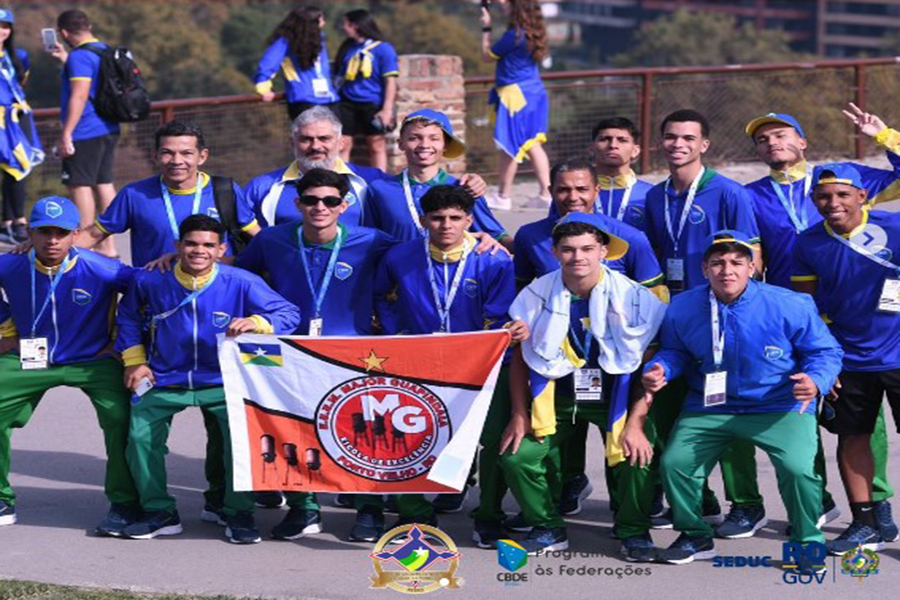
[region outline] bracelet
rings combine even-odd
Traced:
[[[487,27],[482,27],[482,32],[492,32],[492,26],[485,26]]]

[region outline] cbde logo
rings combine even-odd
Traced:
[[[524,548],[514,541],[510,540],[499,540],[497,548],[498,554],[498,563],[508,572],[499,572],[497,575],[497,580],[505,583],[519,583],[528,581],[528,573],[517,572],[527,564],[527,553]]]
[[[813,542],[806,543],[786,542],[783,546],[782,566],[783,571],[782,578],[785,583],[791,585],[799,584],[804,585],[824,583],[826,577],[825,566],[825,560],[828,554],[825,544]],[[817,573],[797,573],[797,566],[802,563],[806,563],[822,571]]]

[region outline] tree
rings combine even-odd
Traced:
[[[691,66],[748,63],[781,62],[798,57],[789,47],[789,37],[785,32],[776,30],[759,30],[749,23],[738,25],[735,17],[711,13],[694,12],[680,8],[672,14],[644,24],[635,36],[635,43],[632,48],[613,57],[611,61],[615,66],[623,67],[638,66]]]

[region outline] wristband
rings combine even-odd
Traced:
[[[492,26],[485,26],[487,27],[482,27],[482,32],[492,32]]]

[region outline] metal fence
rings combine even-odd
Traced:
[[[678,108],[694,108],[709,117],[712,143],[706,160],[710,163],[753,160],[752,148],[742,129],[749,119],[770,112],[787,112],[796,116],[803,125],[810,143],[809,157],[861,157],[875,150],[839,112],[850,101],[881,116],[888,124],[900,124],[900,57],[816,62],[679,68],[615,69],[544,74],[544,80],[550,97],[551,113],[547,150],[552,160],[585,153],[593,124],[603,116],[620,115],[633,119],[641,129],[642,156],[638,170],[644,172],[665,166],[656,148],[658,124],[667,113]],[[156,102],[150,119],[139,124],[124,126],[117,156],[116,182],[120,185],[152,174],[153,131],[160,123],[176,117],[197,122],[204,129],[211,152],[207,170],[228,175],[243,183],[256,175],[286,164],[291,158],[286,110],[282,103],[262,104],[255,95]],[[487,98],[493,79],[480,77],[466,79],[466,123],[468,170],[492,179],[497,164]],[[58,161],[50,157],[29,180],[32,197],[61,192]],[[48,148],[59,134],[58,109],[36,110],[40,134]]]

